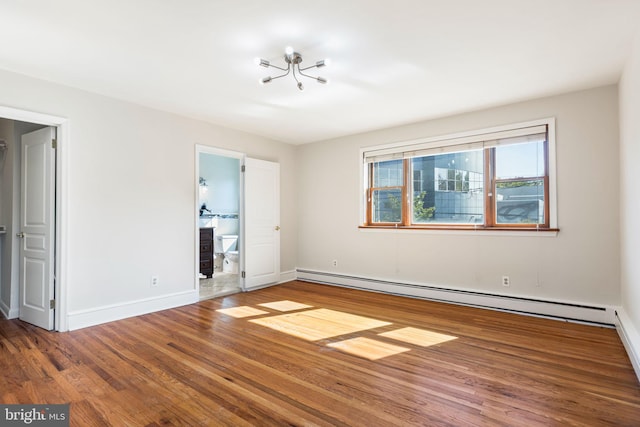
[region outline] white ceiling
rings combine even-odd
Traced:
[[[230,127],[293,144],[306,143],[503,104],[617,82],[634,37],[640,28],[640,0],[325,0],[321,1],[193,0],[0,0],[0,68]],[[282,54],[288,44],[303,55],[303,65],[311,65],[318,59],[331,58],[332,65],[313,72],[331,80],[328,86],[305,80],[305,91],[299,92],[291,75],[261,87],[258,79],[274,73],[252,62],[258,56],[283,66]]]

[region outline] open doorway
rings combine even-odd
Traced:
[[[197,146],[197,240],[198,261],[196,274],[200,300],[237,293],[241,290],[242,254],[242,181],[241,170],[244,154],[202,146]]]
[[[1,152],[0,165],[0,253],[0,309],[5,317],[21,319],[46,329],[66,330],[66,306],[62,278],[65,274],[64,261],[66,257],[63,242],[63,231],[64,213],[61,207],[65,188],[63,184],[66,161],[60,148],[65,145],[67,123],[66,119],[0,106],[0,148]]]

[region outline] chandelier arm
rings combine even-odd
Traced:
[[[308,78],[310,78],[316,80],[318,79],[318,77],[309,75],[303,73],[302,70],[306,70],[308,68],[302,69],[299,68],[298,70],[299,74]],[[312,67],[307,67],[310,68]]]
[[[300,68],[298,65],[298,68],[300,72],[303,71],[313,68],[318,68],[318,66],[314,64],[314,65],[309,66],[304,68]]]
[[[291,71],[290,69],[286,69],[286,71],[287,72],[283,74],[278,76],[272,77],[271,76],[271,80],[275,80],[275,79],[287,76],[290,72]],[[285,69],[281,69],[284,70],[285,70]]]
[[[283,71],[287,71],[287,73],[290,69],[290,63],[286,69],[272,64],[270,63],[268,67],[271,67],[276,68]]]
[[[295,68],[295,64],[292,68],[293,68],[293,76],[297,83],[299,83],[300,82],[296,76]],[[299,65],[298,67],[298,71],[300,71],[299,69]]]
[[[300,91],[304,91],[304,87],[301,81],[299,81],[295,74],[295,65],[293,65],[293,76],[297,83],[297,86]],[[300,74],[300,69],[299,64],[298,62],[298,71]]]

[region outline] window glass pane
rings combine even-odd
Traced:
[[[527,143],[499,146],[495,148],[496,156],[496,179],[509,179],[525,177],[539,177],[544,176],[544,142]]]
[[[403,186],[403,160],[394,160],[374,163],[374,172],[373,170],[374,180],[373,187],[379,188],[380,187]]]
[[[544,181],[541,179],[523,180],[500,182],[496,182],[496,222],[499,224],[544,224]]]
[[[460,152],[413,158],[411,162],[412,172],[415,181],[416,176],[420,176],[423,184],[419,187],[414,183],[412,195],[412,222],[416,224],[422,223],[437,224],[482,224],[484,220],[484,198],[483,194],[484,178],[483,172],[484,162],[483,150],[473,150]],[[416,188],[422,188],[421,192]]]
[[[387,222],[391,222],[398,223],[402,221],[402,189],[391,188],[393,189],[374,190],[372,196],[372,220],[374,223]]]

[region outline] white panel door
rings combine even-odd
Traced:
[[[20,229],[17,234],[20,245],[19,263],[20,289],[20,319],[51,331],[54,326],[54,310],[49,306],[54,294],[54,187],[55,153],[52,144],[55,134],[55,128],[48,127],[22,136],[21,183],[21,198]]]
[[[245,279],[244,286],[246,290],[277,282],[280,276],[280,171],[278,163],[248,158],[245,161],[245,265]]]

